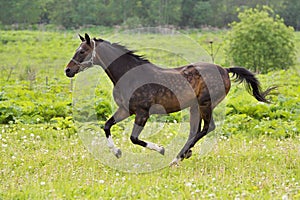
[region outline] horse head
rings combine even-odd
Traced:
[[[81,43],[79,47],[77,49],[74,55],[71,60],[68,64],[65,70],[66,76],[70,77],[74,77],[77,73],[93,66],[94,62],[95,52],[96,51],[95,47],[96,43],[93,38],[92,41],[87,33],[85,33],[85,37],[81,37],[83,36],[79,35],[80,40],[81,38]]]

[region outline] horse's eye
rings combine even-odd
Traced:
[[[83,54],[86,52],[83,50],[82,50],[78,53]]]

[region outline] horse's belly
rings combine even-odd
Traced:
[[[195,94],[193,93],[189,94],[187,93],[183,95],[178,93],[176,96],[173,92],[172,94],[157,98],[154,105],[160,105],[155,107],[161,107],[161,109],[163,108],[166,113],[170,113],[179,111],[191,106],[192,105],[196,103],[197,103],[197,98]]]
[[[164,114],[179,111],[188,107],[197,102],[197,98],[195,92],[189,87],[185,87],[168,88],[164,86],[156,84],[147,84],[139,88],[130,94],[127,94],[126,92],[114,89],[114,98],[118,106],[121,106],[127,109],[132,113],[136,113],[140,109],[144,110],[148,110],[152,114]]]

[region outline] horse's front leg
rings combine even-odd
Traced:
[[[105,123],[104,130],[106,135],[108,146],[116,157],[119,158],[120,158],[122,154],[120,149],[116,148],[113,141],[110,130],[113,125],[129,117],[130,116],[129,112],[125,109],[121,107],[118,108],[118,109],[112,117]]]
[[[165,151],[163,147],[157,145],[157,144],[145,141],[143,141],[138,138],[144,127],[149,117],[149,115],[147,112],[137,113],[136,116],[134,126],[130,138],[133,144],[136,144],[158,152],[163,155]]]

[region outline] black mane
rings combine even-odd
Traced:
[[[146,63],[150,63],[150,62],[147,58],[146,59],[144,55],[140,55],[134,54],[138,51],[133,50],[129,50],[126,46],[122,45],[119,43],[111,43],[108,41],[102,39],[98,39],[94,38],[95,41],[100,42],[104,42],[112,46],[125,52],[127,53],[125,54],[131,56],[135,58],[139,61],[146,62]]]

